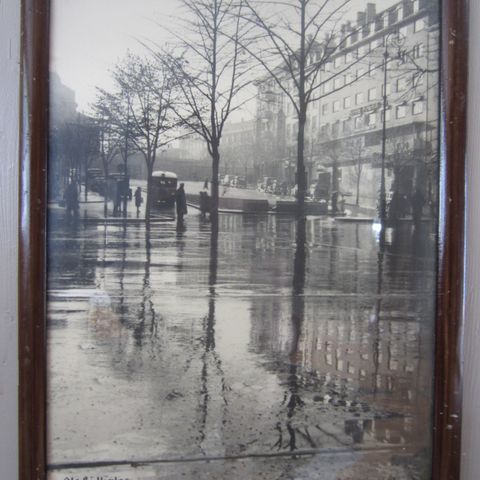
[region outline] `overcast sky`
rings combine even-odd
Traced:
[[[128,49],[134,52],[140,52],[144,49],[141,42],[162,44],[170,40],[169,35],[160,25],[172,25],[174,16],[179,12],[179,0],[52,0],[51,69],[58,73],[63,83],[75,91],[77,104],[82,112],[88,110],[88,106],[94,99],[96,85],[107,89],[110,84],[109,71],[116,62],[123,57]],[[349,7],[349,18],[354,21],[357,11],[365,8],[367,0],[353,0]],[[387,8],[399,0],[377,0],[377,12]]]

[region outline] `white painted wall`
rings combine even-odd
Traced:
[[[18,169],[17,152],[18,144],[19,28],[20,0],[0,0],[0,103],[1,107],[0,124],[0,339],[0,479],[15,480],[17,476],[17,445],[18,441],[17,418],[17,356],[16,293],[17,267]],[[465,368],[465,385],[462,480],[478,480],[480,476],[480,390],[480,163],[480,97],[477,92],[480,81],[480,57],[477,52],[480,41],[480,1],[472,0],[470,7],[471,29],[469,121],[468,166],[468,184],[469,194],[468,221],[467,292],[465,349],[466,353]]]
[[[0,479],[11,480],[17,478],[18,439],[17,420],[17,322],[16,316],[17,304],[17,259],[18,177],[19,173],[18,168],[19,63],[20,0],[0,0]]]

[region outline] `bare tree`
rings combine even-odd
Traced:
[[[100,137],[100,157],[104,174],[104,215],[107,216],[108,210],[109,184],[109,176],[111,169],[111,165],[120,153],[120,145],[121,139],[115,126],[116,120],[111,108],[111,97],[104,92],[99,91],[96,102],[93,106],[94,116],[97,124]]]
[[[118,88],[117,94],[110,95],[110,105],[114,116],[117,129],[123,137],[125,156],[130,142],[134,149],[143,155],[147,169],[147,198],[145,210],[145,218],[149,220],[152,206],[152,183],[154,167],[157,157],[158,150],[170,143],[179,137],[179,122],[173,118],[172,110],[178,85],[170,70],[163,61],[158,62],[130,54],[113,70],[113,77]],[[125,109],[125,97],[127,102]]]
[[[239,94],[250,82],[247,74],[249,70],[247,57],[239,42],[245,35],[241,20],[242,0],[182,0],[185,13],[182,19],[183,27],[182,35],[172,31],[178,42],[178,55],[169,55],[167,60],[160,55],[160,60],[170,68],[182,93],[182,101],[175,104],[174,109],[177,116],[189,129],[199,135],[206,143],[209,154],[212,160],[211,198],[211,219],[216,219],[218,213],[220,150],[222,136],[225,124],[232,112],[240,108],[244,102],[239,99]]]
[[[328,1],[324,0],[295,0],[290,3],[281,0],[269,2],[256,2],[245,0],[246,18],[257,30],[255,46],[243,46],[266,70],[269,78],[273,80],[281,94],[285,95],[291,103],[298,118],[297,145],[297,195],[300,215],[305,213],[304,205],[307,188],[305,161],[305,128],[308,108],[311,104],[344,88],[368,74],[367,70],[359,76],[350,75],[348,79],[343,78],[357,64],[367,59],[373,54],[369,51],[356,54],[352,61],[338,68],[330,68],[334,57],[346,46],[349,39],[358,35],[363,26],[346,29],[345,25],[338,27],[344,12],[351,0]],[[277,13],[271,14],[273,4]],[[341,79],[336,86],[334,80]]]

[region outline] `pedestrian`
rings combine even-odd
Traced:
[[[142,192],[141,187],[137,187],[134,194],[135,199],[135,203],[137,214],[138,215],[140,211],[140,206],[142,205],[143,201]]]
[[[208,178],[206,179],[205,179],[203,187],[203,190],[208,192],[209,186],[209,182]]]
[[[184,215],[187,214],[187,206],[186,197],[184,189],[184,183],[181,183],[175,194],[176,208],[177,218],[177,222],[181,223],[183,220]]]
[[[66,212],[69,217],[73,212],[74,217],[78,216],[79,205],[78,196],[78,192],[77,187],[75,182],[70,181],[65,191],[64,196]]]

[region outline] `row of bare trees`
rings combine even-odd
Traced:
[[[212,218],[216,218],[218,207],[218,185],[221,156],[221,145],[225,124],[232,114],[251,99],[252,91],[248,89],[259,74],[257,68],[263,69],[265,80],[271,79],[291,103],[298,116],[297,167],[299,213],[303,212],[307,189],[305,170],[305,127],[308,108],[312,103],[333,92],[324,93],[323,86],[333,79],[333,74],[321,75],[333,55],[344,46],[348,37],[344,35],[339,39],[337,25],[350,0],[334,1],[296,0],[292,2],[256,2],[248,0],[182,0],[181,28],[170,31],[172,37],[176,39],[175,48],[171,49],[156,45],[145,45],[149,54],[143,57],[129,54],[112,71],[115,88],[108,91],[100,90],[94,108],[94,114],[101,132],[101,157],[104,170],[107,175],[113,159],[122,156],[126,165],[128,156],[139,151],[145,159],[148,175],[147,182],[149,191],[158,150],[181,136],[193,133],[201,137],[205,142],[212,161]],[[148,219],[151,206],[147,199],[146,214]],[[365,59],[360,56],[356,61],[361,62]]]

